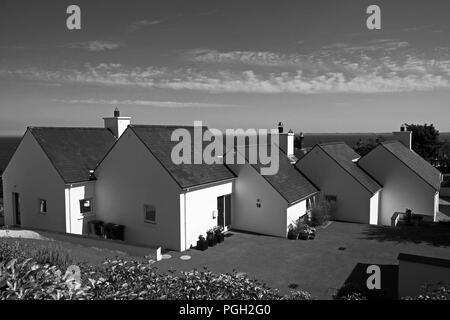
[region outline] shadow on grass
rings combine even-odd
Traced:
[[[381,288],[369,290],[367,287],[367,280],[371,275],[373,273],[367,274],[367,268],[372,264],[357,263],[356,265],[342,287],[338,291],[336,297],[338,299],[353,293],[358,293],[365,297],[368,300],[396,300],[398,297],[398,265],[378,265],[380,268],[380,276]]]
[[[423,223],[419,226],[401,226],[393,227],[369,226],[363,231],[364,239],[383,241],[389,241],[401,243],[424,243],[439,247],[442,246],[450,246],[450,223]]]

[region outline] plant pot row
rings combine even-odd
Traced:
[[[206,238],[202,235],[199,236],[199,241],[198,239],[196,248],[199,250],[203,251],[207,249],[208,247],[212,247],[219,243],[220,243],[224,242],[225,238],[224,234],[223,233],[223,228],[215,228],[214,230],[210,230],[207,232],[207,236]]]
[[[316,232],[315,228],[308,227],[303,230],[299,232],[295,230],[289,230],[288,233],[287,238],[291,240],[312,240],[315,238],[315,234]]]

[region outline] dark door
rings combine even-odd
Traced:
[[[218,225],[225,227],[231,225],[231,195],[224,195],[226,196],[221,196],[217,198],[218,223]]]
[[[20,208],[20,204],[19,193],[14,192],[12,195],[13,195],[13,208],[14,216],[15,222],[14,220],[15,225],[21,225],[21,219]]]
[[[225,201],[225,197],[223,196],[221,196],[217,198],[217,202],[218,218],[218,225],[221,226],[225,226],[224,223],[224,217]]]
[[[225,198],[225,226],[231,226],[231,195],[226,195]]]

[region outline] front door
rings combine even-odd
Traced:
[[[221,196],[217,198],[218,220],[218,225],[224,227],[224,229],[228,229],[231,225],[231,195],[224,195],[226,196]]]
[[[12,193],[13,199],[13,204],[14,220],[14,224],[20,226],[21,224],[20,204],[20,200],[19,193],[14,192]]]

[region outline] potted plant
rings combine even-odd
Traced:
[[[411,222],[412,214],[412,210],[408,208],[405,211],[405,220],[407,224],[410,224]]]
[[[200,235],[198,238],[197,244],[196,248],[199,250],[203,251],[207,249],[208,249],[208,242],[203,235]]]
[[[294,225],[293,224],[289,224],[288,228],[288,232],[287,237],[289,240],[297,240],[298,238],[298,232]]]
[[[211,247],[215,246],[217,243],[215,235],[213,230],[211,229],[207,231],[207,235],[206,239],[208,243],[208,246]]]
[[[309,230],[309,226],[306,224],[299,222],[297,227],[298,231],[298,239],[304,240],[308,240],[308,239],[310,235]]]
[[[223,228],[222,226],[218,226],[214,228],[214,232],[216,239],[217,243],[221,243],[223,242],[225,238],[223,232]]]

